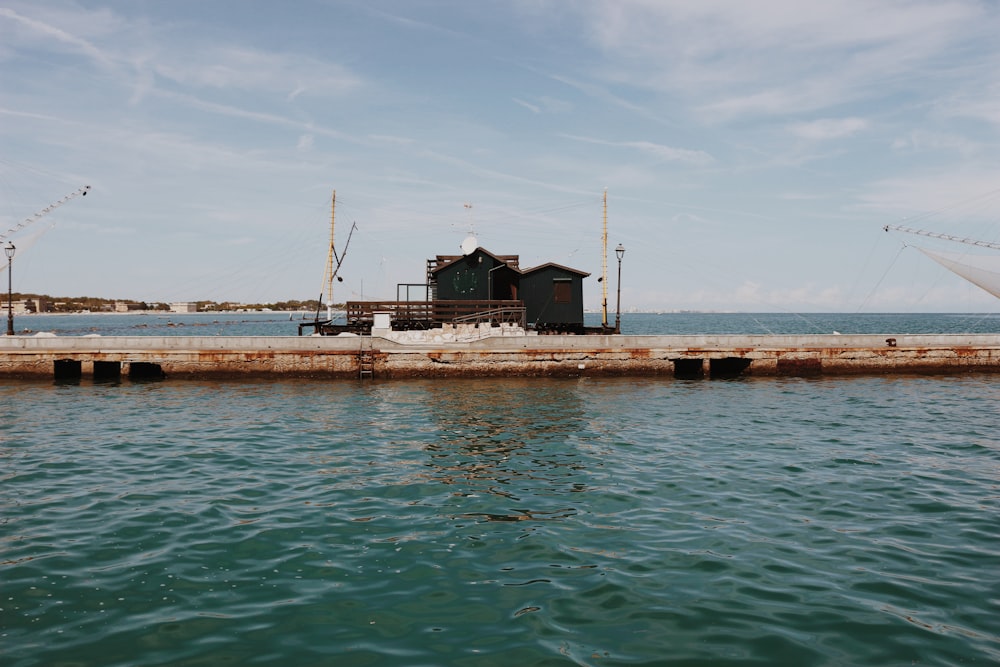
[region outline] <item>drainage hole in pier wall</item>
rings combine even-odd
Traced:
[[[160,380],[166,377],[160,365],[148,362],[134,362],[129,365],[128,377],[133,380]]]
[[[704,377],[704,365],[702,359],[676,359],[674,362],[674,377],[680,379],[698,379]]]
[[[93,369],[93,377],[95,381],[116,381],[120,380],[121,374],[121,363],[116,361],[95,361]]]
[[[54,360],[54,378],[57,380],[79,380],[82,375],[82,363],[78,360],[66,359]]]
[[[710,377],[718,379],[725,379],[734,378],[742,376],[752,363],[750,359],[735,357],[728,357],[730,358],[710,359]]]

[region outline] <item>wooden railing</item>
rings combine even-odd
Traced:
[[[348,324],[362,328],[371,328],[374,312],[390,312],[394,329],[424,329],[433,328],[446,323],[473,323],[488,322],[492,324],[509,323],[525,327],[525,310],[523,302],[519,300],[439,300],[437,301],[371,301],[346,303],[346,316]]]

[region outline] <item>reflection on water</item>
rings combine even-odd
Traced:
[[[583,403],[574,384],[547,385],[528,380],[514,380],[502,383],[463,380],[428,384],[426,393],[439,438],[425,447],[430,454],[431,477],[438,482],[461,487],[455,494],[490,493],[518,502],[535,500],[565,491],[578,492],[586,490],[586,484],[577,472],[599,463],[585,460],[576,446],[585,422]],[[546,511],[526,507],[502,518],[513,521],[542,515],[561,516],[573,509]],[[502,520],[494,515],[485,515],[491,520]]]
[[[0,649],[5,667],[252,664],[461,665],[793,664],[797,665],[1000,664],[1000,591],[989,576],[1000,559],[996,538],[1000,452],[994,445],[996,391],[988,377],[683,382],[628,378],[236,383],[203,382],[62,386],[40,383],[0,387],[7,413],[0,425]]]

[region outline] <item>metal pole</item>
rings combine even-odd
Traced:
[[[602,274],[599,281],[602,285],[602,329],[606,330],[608,326],[607,297],[607,190],[605,189],[603,201],[603,221],[602,244]]]
[[[7,330],[6,334],[10,336],[14,336],[12,305],[12,264],[15,248],[13,243],[8,242],[8,244],[5,248],[5,253],[8,259],[8,315]]]
[[[620,326],[620,316],[621,312],[620,308],[621,294],[621,265],[625,249],[620,243],[615,250],[618,261],[617,301],[616,312],[615,331],[616,335],[621,333]]]

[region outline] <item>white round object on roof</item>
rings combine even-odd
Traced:
[[[478,241],[474,235],[471,234],[465,238],[460,246],[462,251],[463,255],[469,255],[477,249],[478,245]]]

